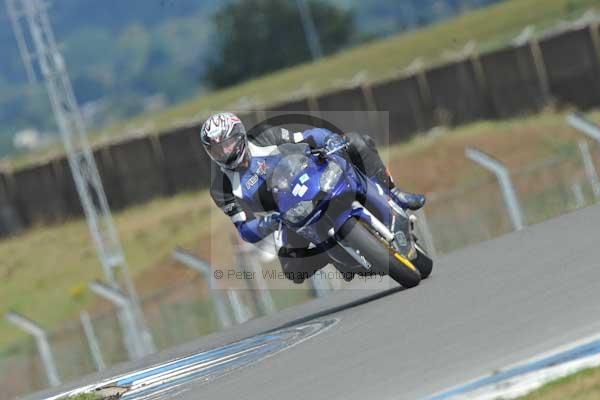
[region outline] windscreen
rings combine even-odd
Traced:
[[[279,146],[278,150],[282,157],[275,167],[268,183],[270,190],[275,194],[281,191],[289,190],[292,182],[294,181],[297,176],[307,169],[310,164],[310,160],[307,155],[308,153],[308,146],[303,144],[287,144]]]

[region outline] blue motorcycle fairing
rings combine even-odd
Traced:
[[[345,173],[343,172],[341,177],[334,189],[329,194],[321,191],[320,180],[329,163],[323,163],[315,160],[315,156],[307,154],[307,156],[310,161],[308,167],[305,169],[291,182],[289,190],[278,190],[275,195],[279,210],[283,215],[299,203],[303,201],[311,201],[317,203],[315,209],[304,218],[296,224],[288,221],[288,225],[298,228],[310,223],[318,211],[322,213],[327,210],[330,200],[342,194],[347,185],[344,178]],[[341,168],[344,171],[348,169],[349,163],[342,157],[332,155],[329,162],[336,162]]]
[[[335,231],[337,232],[346,221],[353,217],[359,218],[369,224],[371,223],[371,216],[363,211],[365,207],[367,209],[387,226],[391,223],[391,216],[388,193],[378,184],[351,165],[350,169],[346,170],[346,181],[350,183],[347,190],[355,194],[355,198],[363,206],[360,208],[353,208],[346,210],[335,219]],[[338,192],[341,196],[344,192]]]
[[[286,212],[301,201],[312,201],[316,203],[315,208],[301,221],[295,224],[287,223],[292,227],[300,229],[305,228],[315,222],[317,213],[323,216],[328,211],[331,202],[338,198],[343,198],[355,200],[364,205],[385,224],[389,224],[391,219],[388,202],[388,194],[382,187],[360,172],[344,158],[337,155],[330,155],[327,163],[321,163],[312,158],[309,167],[303,172],[311,177],[307,181],[305,177],[302,183],[300,178],[305,174],[301,174],[293,181],[292,188],[296,185],[305,185],[309,187],[303,196],[295,196],[288,191],[281,191],[277,197],[277,202],[282,212]],[[342,168],[343,172],[337,184],[331,192],[327,194],[320,191],[320,178],[330,162],[335,162]],[[364,212],[364,208],[352,209],[348,203],[346,208],[338,215],[328,215],[335,232],[349,219],[354,217],[359,218],[370,225],[371,216]],[[318,196],[322,197],[316,200]]]
[[[283,214],[295,206],[298,202],[305,201],[312,201],[320,192],[320,185],[319,178],[325,168],[325,166],[313,163],[300,174],[291,183],[289,191],[279,191],[275,194],[277,201],[279,212]]]

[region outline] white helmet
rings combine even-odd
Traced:
[[[242,122],[237,116],[232,113],[218,113],[209,117],[202,126],[200,134],[202,144],[210,158],[223,168],[232,170],[237,168],[244,160],[248,154],[248,141],[245,128]]]

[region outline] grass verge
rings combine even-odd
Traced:
[[[574,400],[593,400],[600,399],[600,368],[584,370],[572,375],[549,383],[528,395],[521,397],[520,400],[561,400],[565,399]]]
[[[80,394],[75,396],[63,398],[59,400],[101,400],[105,399],[105,398],[99,395],[92,393],[83,393],[85,394]]]

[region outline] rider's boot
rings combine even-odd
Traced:
[[[386,186],[390,189],[390,194],[393,200],[404,209],[408,209],[414,211],[421,209],[425,205],[426,199],[424,195],[405,192],[396,187],[391,176],[387,170],[383,170],[374,177],[383,185]]]
[[[424,195],[401,191],[399,188],[395,187],[390,190],[391,197],[395,200],[395,202],[404,208],[414,211],[421,209],[425,205],[426,199]]]

